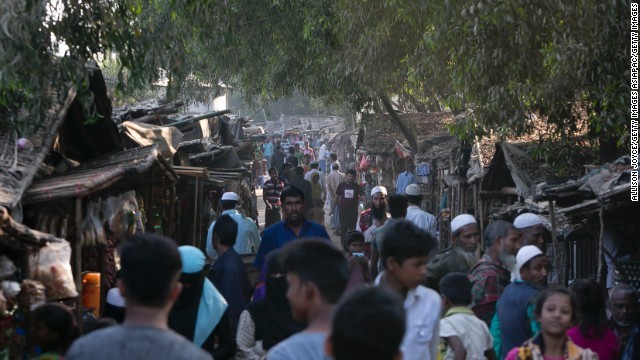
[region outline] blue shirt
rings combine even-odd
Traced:
[[[263,154],[265,157],[274,155],[273,154],[273,145],[271,142],[267,142],[269,143],[263,144]]]
[[[396,187],[396,194],[404,194],[406,190],[406,187],[410,185],[411,184],[417,184],[417,177],[415,173],[410,173],[412,172],[405,171],[398,176]]]
[[[236,210],[226,210],[222,212],[220,216],[225,215],[229,215],[238,225],[238,230],[235,244],[233,248],[239,255],[253,253],[252,246],[256,249],[260,246],[260,238],[259,231],[254,221],[245,217]],[[210,226],[207,234],[206,243],[206,254],[212,259],[216,259],[217,253],[213,246],[212,242],[213,230],[215,224],[215,220]]]
[[[325,239],[330,242],[330,237],[323,226],[305,219],[299,235],[296,235],[285,223],[285,221],[281,221],[268,227],[268,228],[263,231],[262,240],[254,261],[254,266],[259,269],[262,269],[267,254],[272,251],[281,248],[288,243],[296,239],[312,237]]]
[[[228,308],[229,318],[232,328],[236,330],[241,312],[245,309],[249,302],[252,294],[252,288],[247,275],[246,268],[239,254],[232,248],[225,252],[212,264],[209,279],[222,295],[228,303]]]

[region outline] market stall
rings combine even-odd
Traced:
[[[175,232],[173,224],[175,191],[173,186],[179,177],[159,153],[157,144],[121,152],[88,161],[62,175],[54,176],[34,182],[24,195],[24,222],[39,230],[70,239],[73,252],[73,272],[80,295],[77,307],[79,315],[83,305],[93,307],[96,317],[100,314],[106,291],[101,292],[98,299],[82,299],[82,284],[83,274],[88,271],[100,273],[99,285],[103,290],[115,286],[115,272],[118,267],[116,249],[119,243],[130,233],[153,232],[170,236]]]

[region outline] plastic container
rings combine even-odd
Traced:
[[[97,319],[100,315],[100,273],[94,272],[90,272],[83,275],[83,289],[82,298],[83,306],[88,309],[93,308],[92,312]]]

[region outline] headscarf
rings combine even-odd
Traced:
[[[282,250],[276,250],[271,252],[267,260],[266,293],[266,297],[249,305],[247,309],[255,325],[255,340],[262,340],[264,349],[267,350],[293,334],[303,330],[304,325],[293,320],[290,305],[286,297],[286,294],[288,285],[286,280],[284,268],[282,264]]]
[[[192,246],[180,246],[178,250],[181,256],[182,264],[182,274],[179,281],[183,284],[183,289],[179,297],[176,301],[169,315],[169,327],[192,341],[201,347],[211,334],[222,317],[228,306],[224,298],[210,281],[204,275],[205,257],[201,250]]]

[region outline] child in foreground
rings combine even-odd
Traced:
[[[364,254],[364,247],[365,237],[360,231],[351,230],[348,234],[347,242],[349,273],[349,280],[347,288],[350,289],[367,284],[371,282],[371,277],[369,267],[369,261]]]
[[[486,324],[474,315],[469,306],[471,302],[471,283],[466,275],[462,273],[450,273],[441,279],[439,286],[443,303],[444,316],[440,321],[440,336],[446,344],[443,360],[484,359],[495,360],[496,356],[493,347],[493,339]]]
[[[522,346],[511,349],[505,359],[510,360],[566,359],[575,360],[593,360],[598,359],[598,355],[588,349],[584,349],[574,344],[567,336],[567,331],[575,321],[577,308],[575,296],[564,288],[550,288],[541,293],[536,303],[535,314],[541,325],[541,331],[531,339],[526,342]]]
[[[384,270],[375,280],[375,284],[386,287],[394,291],[402,297],[407,320],[405,334],[403,338],[401,349],[405,360],[436,360],[439,341],[439,322],[441,311],[441,300],[438,293],[421,285],[425,279],[427,274],[426,266],[430,255],[437,245],[436,240],[428,233],[404,219],[392,225],[384,234],[381,254]]]

